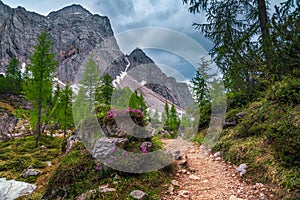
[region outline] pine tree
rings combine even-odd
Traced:
[[[152,118],[151,119],[151,123],[153,128],[158,128],[161,122],[159,116],[158,112],[156,109],[155,112]]]
[[[205,13],[207,17],[207,23],[204,24],[194,23],[194,27],[199,30],[208,38],[213,41],[214,45],[210,52],[215,62],[223,75],[226,88],[232,92],[234,97],[242,99],[246,102],[257,97],[257,90],[260,86],[260,77],[269,78],[271,73],[267,70],[270,68],[270,55],[274,48],[270,42],[269,24],[269,20],[267,16],[267,0],[259,0],[247,1],[243,0],[231,1],[194,0],[193,0],[183,0],[183,2],[190,5],[189,11],[193,13]],[[256,41],[254,38],[260,38]]]
[[[169,106],[167,102],[166,102],[164,107],[164,111],[162,115],[162,122],[164,123],[164,127],[163,128],[167,130],[168,130],[169,126]]]
[[[7,68],[5,73],[6,75],[6,81],[10,84],[6,85],[8,86],[8,91],[15,94],[19,94],[21,91],[21,83],[22,81],[21,72],[19,68],[19,61],[17,58],[13,57],[10,61]]]
[[[195,101],[198,103],[199,107],[200,107],[206,104],[210,101],[209,84],[210,79],[216,75],[214,74],[210,74],[208,73],[212,73],[208,71],[213,70],[208,66],[212,63],[209,61],[205,60],[205,58],[201,58],[201,62],[199,67],[196,73],[195,77],[193,77],[191,82],[192,84],[192,88],[194,95]]]
[[[112,83],[113,79],[112,78],[109,74],[105,74],[101,80],[100,83],[100,87],[97,88],[96,94],[96,98],[99,103],[103,103],[108,105],[111,104],[111,100],[112,94],[114,89]]]
[[[145,119],[146,117],[148,121],[149,116],[148,115],[147,109],[148,107],[145,101],[143,94],[141,93],[139,97],[139,107],[138,109],[142,111],[144,113]]]
[[[72,127],[74,123],[73,119],[72,108],[72,97],[73,93],[69,82],[67,82],[65,87],[64,88],[60,93],[59,110],[60,111],[58,115],[58,121],[63,129],[64,131],[64,137],[66,137],[66,129]]]
[[[42,32],[40,36],[37,39],[37,43],[35,47],[34,45],[34,50],[33,54],[30,58],[30,64],[28,70],[32,72],[32,77],[28,81],[28,85],[26,86],[25,93],[26,98],[32,102],[34,108],[31,114],[31,120],[32,124],[36,127],[34,132],[37,134],[36,141],[36,147],[37,147],[39,139],[41,135],[41,130],[42,124],[45,119],[43,111],[47,109],[47,103],[51,98],[52,92],[53,76],[52,74],[55,70],[58,63],[55,59],[55,54],[51,51],[52,44],[50,39],[46,32]]]
[[[84,70],[82,79],[80,81],[80,88],[81,90],[84,88],[86,92],[86,97],[89,105],[89,109],[91,110],[95,103],[95,97],[96,89],[98,86],[99,85],[100,73],[98,69],[96,61],[91,57],[93,56],[89,56],[85,65],[85,69]]]
[[[180,123],[179,117],[178,117],[176,109],[174,104],[172,104],[169,115],[169,131],[172,131],[173,132],[172,136],[174,137],[178,130]]]
[[[17,58],[13,57],[10,61],[7,68],[5,74],[6,72],[6,77],[12,78],[15,79],[19,79],[20,81],[21,77],[21,72],[19,68],[19,60]]]

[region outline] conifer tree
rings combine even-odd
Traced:
[[[177,132],[178,126],[179,128],[180,122],[179,117],[178,117],[176,109],[174,104],[172,104],[169,115],[169,130],[173,132],[172,136],[173,135],[174,136]]]
[[[6,75],[6,81],[8,82],[7,87],[8,87],[7,90],[12,93],[17,94],[19,94],[21,91],[21,83],[22,81],[21,72],[19,68],[19,61],[17,58],[13,57],[10,61],[7,68],[5,73]]]
[[[5,74],[6,72],[6,77],[12,78],[15,79],[19,79],[20,81],[21,77],[21,72],[19,68],[19,60],[17,58],[13,57],[10,61],[7,68]]]
[[[101,80],[100,81],[100,87],[97,88],[96,94],[96,98],[99,103],[103,103],[109,105],[111,103],[111,99],[114,87],[113,89],[113,87],[112,83],[113,79],[112,78],[109,74],[105,74]]]
[[[73,120],[72,107],[72,97],[73,93],[69,82],[67,82],[65,87],[64,88],[60,93],[59,110],[60,111],[58,115],[58,121],[63,129],[64,131],[64,137],[66,137],[66,132],[67,128],[70,128],[74,124]]]
[[[85,65],[85,67],[82,78],[80,81],[80,90],[84,89],[86,92],[86,94],[85,95],[89,105],[89,109],[90,109],[94,106],[95,102],[95,98],[96,88],[98,87],[99,83],[100,73],[98,69],[96,61],[91,57],[93,56],[89,56]]]
[[[32,102],[34,108],[31,114],[31,122],[35,127],[35,133],[37,134],[36,141],[36,147],[37,147],[39,139],[41,135],[41,130],[42,124],[45,120],[45,113],[43,113],[47,107],[47,103],[51,98],[52,92],[53,76],[52,74],[55,70],[58,63],[55,59],[55,55],[52,51],[52,43],[49,37],[46,32],[42,32],[40,36],[37,39],[37,43],[34,47],[34,51],[30,59],[30,63],[27,69],[32,72],[32,77],[28,79],[28,84],[25,90],[25,97]]]
[[[162,122],[164,123],[164,127],[163,128],[167,130],[168,130],[169,124],[169,106],[167,102],[166,102],[164,107],[164,111],[162,115]]]

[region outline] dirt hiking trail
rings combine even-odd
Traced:
[[[175,152],[179,150],[181,154],[181,158],[176,161],[179,170],[171,184],[163,199],[168,200],[179,200],[183,199],[198,200],[259,200],[275,199],[270,193],[268,188],[264,185],[260,183],[250,184],[245,183],[238,173],[235,172],[237,167],[227,162],[223,161],[219,154],[212,155],[211,152],[202,158],[199,158],[200,152],[203,152],[203,148],[193,143],[189,143],[182,140],[175,140],[167,139],[162,141],[166,146],[167,150]]]

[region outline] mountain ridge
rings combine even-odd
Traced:
[[[0,7],[0,72],[4,72],[7,65],[12,57],[17,57],[21,63],[29,64],[29,58],[38,35],[43,31],[47,31],[53,43],[53,50],[59,63],[56,72],[57,78],[63,82],[79,83],[84,70],[86,58],[90,55],[97,61],[98,67],[101,72],[110,74],[114,79],[124,71],[127,64],[127,57],[131,64],[128,70],[130,75],[139,82],[145,81],[149,89],[153,88],[153,83],[157,84],[154,91],[158,94],[178,105],[185,107],[192,103],[187,85],[184,87],[173,78],[169,77],[161,71],[152,59],[145,54],[141,49],[137,48],[132,51],[130,55],[124,55],[117,43],[108,17],[97,14],[93,14],[80,5],[76,4],[71,5],[50,13],[46,16],[33,12],[26,11],[23,7],[11,8],[1,2]]]

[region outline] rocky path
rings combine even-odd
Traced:
[[[271,195],[268,194],[268,190],[263,184],[259,183],[253,185],[245,183],[238,173],[236,173],[236,166],[234,166],[229,163],[225,162],[217,154],[216,156],[209,154],[203,158],[199,158],[199,154],[202,149],[195,144],[189,143],[187,150],[180,160],[176,161],[179,167],[179,171],[176,175],[176,179],[171,184],[163,199],[168,200],[172,199],[177,200],[183,199],[198,200],[240,200],[244,199],[251,200],[260,200],[273,199]],[[162,141],[166,144],[167,148],[175,148],[176,142],[169,140]],[[178,142],[181,149],[183,147],[182,142]]]

